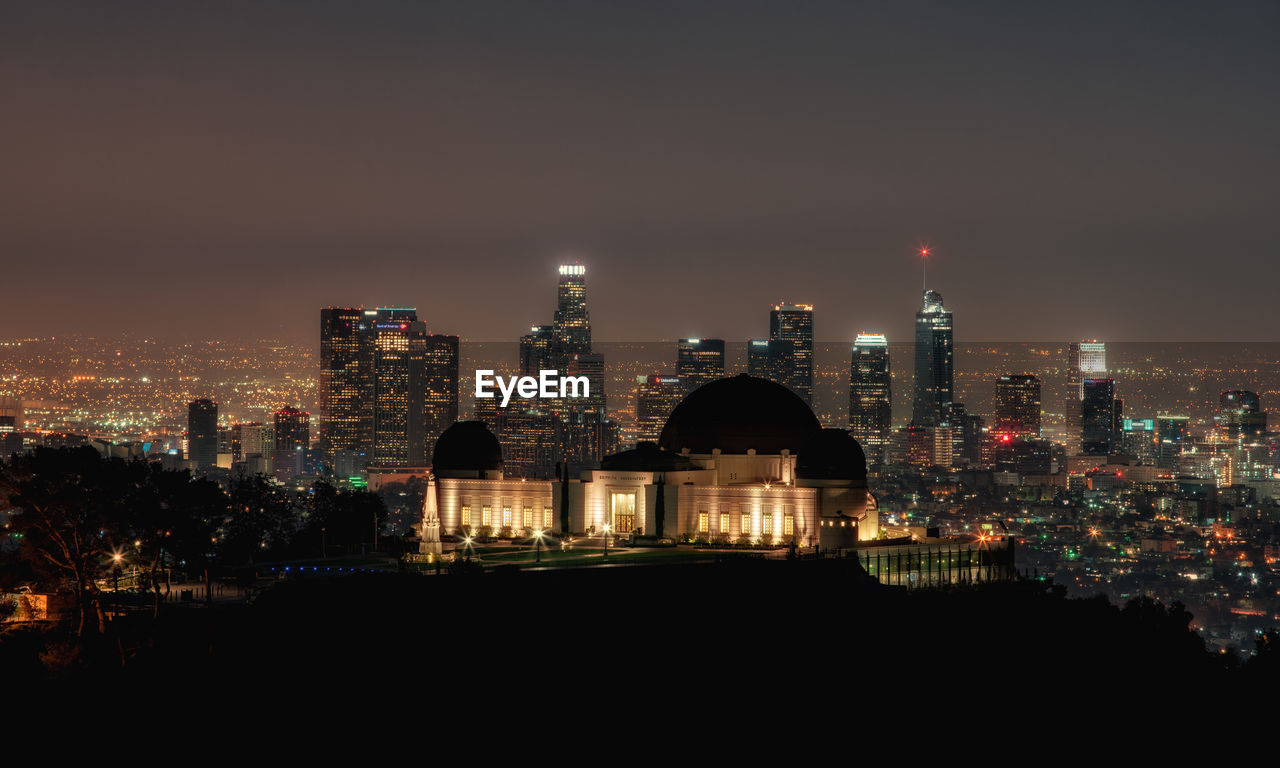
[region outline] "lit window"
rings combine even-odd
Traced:
[[[729,531],[730,521],[730,516],[728,512],[721,512],[719,520],[719,532],[726,535]]]
[[[492,513],[490,505],[482,505],[482,520],[481,522],[482,526],[492,526]]]
[[[770,513],[765,513],[762,517],[762,534],[773,535],[773,515]]]
[[[461,526],[468,527],[472,525],[472,511],[470,505],[463,505],[461,508]]]
[[[512,507],[509,505],[504,505],[502,515],[502,525],[505,527],[511,527],[512,523]]]
[[[531,507],[523,507],[523,514],[522,525],[526,528],[533,528],[533,513]]]
[[[783,536],[789,536],[794,535],[794,515],[790,514],[784,515],[783,524]]]
[[[553,509],[550,507],[544,507],[543,516],[543,526],[548,529],[553,528]]]
[[[741,513],[740,522],[740,534],[751,535],[752,533],[752,517],[750,511],[745,511]]]
[[[709,530],[709,516],[707,512],[698,512],[698,527],[697,529],[699,533],[707,533]]]

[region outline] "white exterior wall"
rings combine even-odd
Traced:
[[[485,505],[491,506],[492,527],[495,534],[503,527],[503,508],[510,505],[512,512],[512,528],[517,531],[524,528],[523,511],[527,507],[531,510],[534,528],[542,528],[545,509],[553,508],[552,481],[512,479],[495,480],[440,478],[436,480],[442,534],[453,534],[462,524],[462,506],[469,505],[472,513],[471,528],[476,531],[483,525],[482,512]],[[558,522],[553,511],[552,529],[558,528]]]

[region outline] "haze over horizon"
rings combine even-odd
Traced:
[[[908,343],[921,287],[916,247],[933,246],[928,280],[955,313],[957,343],[1103,338],[1109,341],[1280,341],[1268,286],[1274,283],[1280,185],[1279,6],[1265,2],[1024,5],[903,2],[862,9],[835,2],[678,4],[317,2],[299,4],[11,3],[0,13],[0,139],[9,155],[0,189],[0,252],[4,259],[0,338],[73,333],[134,333],[167,338],[315,338],[322,305],[416,305],[432,330],[474,341],[512,341],[553,313],[557,263],[585,263],[594,337],[605,342],[715,336],[734,341],[767,334],[769,305],[781,301],[816,304],[815,338],[834,343],[866,329]]]

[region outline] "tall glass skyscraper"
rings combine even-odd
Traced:
[[[677,372],[679,376],[684,377],[690,390],[725,376],[725,343],[722,339],[692,338],[679,340],[677,350]]]
[[[778,368],[776,381],[790,388],[812,407],[813,369],[813,305],[780,304],[774,306],[770,315],[770,340],[790,343],[790,350],[779,348],[773,352]]]
[[[557,306],[552,323],[553,341],[552,361],[560,372],[567,370],[569,361],[577,354],[587,354],[591,352],[591,335],[585,288],[585,267],[581,265],[560,265],[559,270],[559,282],[557,294]]]
[[[195,469],[200,470],[217,466],[218,443],[219,439],[217,426],[218,410],[217,403],[209,399],[196,399],[189,404],[188,423],[188,453],[187,458],[191,460]]]
[[[890,442],[891,418],[891,375],[889,349],[884,334],[857,334],[852,350],[849,398],[849,432],[863,447],[869,461],[881,461]]]
[[[948,426],[954,399],[953,344],[953,332],[952,313],[944,308],[942,294],[928,289],[924,294],[923,308],[916,313],[915,336],[915,384],[912,423],[918,426]]]
[[[1086,379],[1101,379],[1107,377],[1106,346],[1104,342],[1094,339],[1069,343],[1066,373],[1066,392],[1064,398],[1063,408],[1067,449],[1070,454],[1080,454],[1082,447],[1082,420],[1081,402],[1084,396],[1083,383]]]
[[[1120,428],[1122,424],[1120,402],[1116,397],[1114,380],[1107,378],[1101,379],[1086,379],[1083,383],[1083,398],[1081,402],[1081,452],[1085,455],[1105,456],[1116,451],[1120,443]]]
[[[376,313],[359,308],[330,307],[321,309],[320,347],[320,387],[319,396],[321,408],[320,439],[326,465],[334,467],[337,451],[361,452],[367,450],[371,440],[372,408],[370,358],[367,347],[367,332],[376,318]]]

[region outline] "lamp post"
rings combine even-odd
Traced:
[[[121,553],[116,552],[112,554],[113,568],[113,620],[118,619],[119,603],[118,594],[119,578],[121,571],[121,565],[123,557]]]
[[[471,562],[472,549],[472,545],[473,539],[471,535],[464,536],[464,543],[466,547],[466,560],[468,563]]]
[[[534,534],[535,538],[536,563],[540,564],[542,544],[544,534],[542,529],[537,529]]]
[[[602,528],[604,541],[604,548],[603,557],[607,560],[609,536],[612,527],[608,524],[604,524]]]

